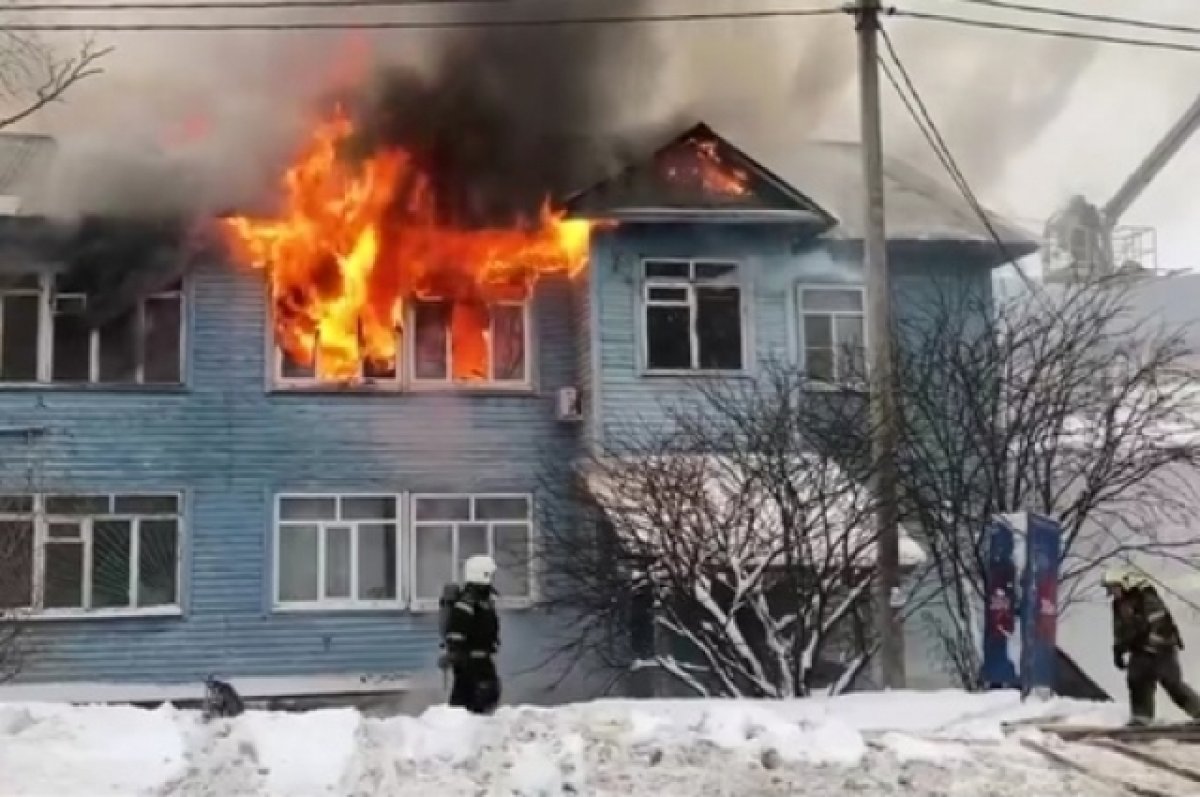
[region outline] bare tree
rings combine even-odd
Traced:
[[[693,399],[666,408],[666,420],[629,423],[617,442],[586,456],[568,490],[539,500],[542,569],[550,579],[545,602],[573,620],[558,655],[604,663],[618,673],[648,669],[664,674],[685,692],[699,695],[785,697],[808,695],[816,687],[844,688],[860,673],[873,642],[867,624],[873,569],[872,503],[859,473],[852,477],[817,433],[839,426],[843,403],[807,391],[802,376],[787,366],[770,366],[759,380],[711,380],[694,385]],[[564,481],[559,473],[545,480],[549,492]]]
[[[1173,561],[1192,558],[1198,551],[1194,536],[1169,532],[1197,516],[1196,467],[1200,459],[1200,405],[1192,401],[1196,362],[1181,330],[1170,330],[1134,312],[1135,281],[1111,278],[1059,289],[994,307],[988,296],[966,293],[945,285],[923,297],[921,314],[902,325],[898,364],[900,400],[906,422],[899,451],[905,523],[920,531],[929,553],[929,568],[919,589],[931,603],[921,610],[935,628],[945,659],[965,687],[978,686],[987,521],[1001,512],[1036,511],[1055,517],[1063,526],[1061,611],[1069,611],[1095,569],[1132,556]]]
[[[0,28],[0,129],[11,127],[53,103],[60,101],[70,89],[82,81],[101,73],[100,62],[112,49],[99,47],[91,40],[84,40],[73,53],[64,56],[59,50],[30,33]]]
[[[24,652],[22,614],[31,605],[34,562],[34,539],[32,513],[26,518],[20,517],[28,508],[19,497],[0,497],[0,512],[7,517],[0,519],[0,682],[10,679],[20,671]]]

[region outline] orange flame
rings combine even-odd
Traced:
[[[665,169],[666,176],[669,181],[690,187],[709,195],[736,197],[746,196],[749,192],[749,176],[746,171],[727,164],[721,158],[715,140],[693,138],[688,140],[685,147],[666,162]]]
[[[591,226],[586,220],[568,220],[545,204],[536,222],[500,229],[464,229],[439,221],[433,182],[403,149],[384,150],[353,166],[340,157],[340,149],[355,130],[349,118],[340,111],[319,125],[283,178],[283,209],[277,218],[230,217],[223,225],[235,257],[267,273],[273,305],[276,342],[293,361],[312,367],[321,380],[345,381],[360,378],[365,363],[394,369],[407,303],[417,299],[450,303],[446,324],[452,362],[447,379],[484,379],[503,342],[491,340],[494,303],[526,300],[537,277],[551,273],[576,274],[586,266]]]

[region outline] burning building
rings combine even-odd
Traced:
[[[528,555],[537,538],[535,501],[548,462],[564,474],[581,448],[602,443],[626,418],[657,418],[665,399],[684,396],[695,375],[752,376],[764,357],[791,356],[817,381],[837,382],[853,372],[865,331],[858,148],[850,144],[804,145],[755,157],[703,124],[663,138],[617,168],[591,172],[580,162],[508,191],[527,158],[509,163],[468,134],[448,153],[442,130],[407,130],[395,119],[346,107],[323,117],[281,174],[272,200],[253,212],[224,215],[195,237],[195,227],[106,220],[66,226],[35,217],[11,216],[0,228],[6,253],[0,295],[0,512],[0,607],[57,623],[29,622],[22,637],[31,647],[11,688],[36,697],[40,683],[84,699],[190,698],[205,675],[217,672],[251,695],[416,689],[436,658],[436,600],[464,557],[483,551],[496,556],[501,607],[508,611],[501,668],[512,673],[538,660],[556,618],[532,611],[539,586]],[[901,163],[888,162],[887,180],[897,313],[906,313],[908,290],[951,270],[985,290],[999,257],[990,235],[956,196]],[[536,677],[511,684],[513,700],[555,700],[572,694]],[[1010,253],[1032,251],[1029,237],[996,219]]]

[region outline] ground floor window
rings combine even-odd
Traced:
[[[528,603],[532,597],[532,501],[529,495],[496,495],[428,494],[414,496],[412,511],[413,549],[413,588],[414,606],[420,608],[435,605],[445,583],[460,580],[462,563],[472,555],[490,554],[498,566],[495,583],[500,605],[517,606]]]
[[[49,613],[69,613],[114,610],[138,611],[178,607],[179,556],[182,527],[182,502],[179,494],[48,494],[0,496],[0,609],[27,609]]]
[[[275,602],[277,606],[295,608],[347,608],[396,605],[400,599],[398,525],[398,497],[389,495],[282,495],[277,503]]]

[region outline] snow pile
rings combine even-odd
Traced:
[[[7,797],[55,797],[146,794],[221,797],[228,795],[387,795],[522,797],[575,795],[743,794],[834,793],[908,781],[911,794],[934,793],[951,767],[955,778],[988,787],[1007,766],[1001,750],[1013,745],[975,744],[978,739],[1000,739],[1000,722],[1039,716],[1096,715],[1114,722],[1122,718],[1114,708],[1061,701],[1022,703],[1012,694],[896,693],[784,702],[724,701],[603,701],[546,709],[513,706],[485,719],[440,706],[419,716],[369,719],[348,708],[297,714],[250,712],[238,719],[203,723],[193,711],[41,705],[0,705],[0,791]],[[1021,774],[1012,774],[1013,796],[1029,790],[1029,762]],[[1081,794],[1064,781],[1043,794]]]

